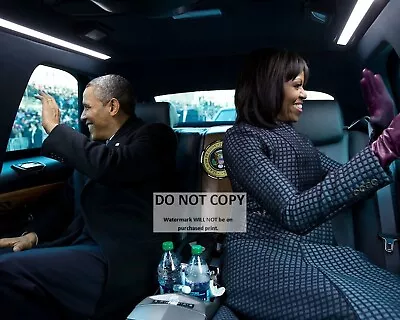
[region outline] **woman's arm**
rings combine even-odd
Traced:
[[[322,156],[323,165],[328,172],[323,181],[306,191],[300,192],[290,181],[274,164],[270,159],[265,146],[259,138],[258,134],[248,128],[237,128],[226,135],[224,142],[224,158],[230,175],[243,187],[245,191],[257,200],[267,212],[271,214],[287,229],[294,233],[305,234],[332,217],[347,207],[371,194],[391,182],[391,178],[381,166],[378,159],[369,147],[365,148],[346,164],[337,166]]]

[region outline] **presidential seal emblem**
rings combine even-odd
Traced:
[[[222,140],[217,140],[207,146],[201,155],[201,162],[204,170],[210,178],[218,179],[222,179],[228,176],[225,169],[223,156],[222,149]]]

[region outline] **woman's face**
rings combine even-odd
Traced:
[[[303,71],[292,80],[290,80],[284,83],[284,95],[282,108],[280,112],[277,117],[279,121],[290,122],[297,122],[302,111],[303,100],[307,98],[306,92],[303,87],[304,83],[304,73]]]

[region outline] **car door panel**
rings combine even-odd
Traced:
[[[46,197],[51,197],[54,192],[63,191],[67,179],[72,175],[72,169],[59,162],[49,158],[39,156],[4,162],[0,177],[0,237],[19,235],[23,229],[34,217],[32,211],[46,201]],[[17,171],[11,166],[28,162],[39,162],[45,165],[43,169],[35,172],[23,171],[25,172]]]

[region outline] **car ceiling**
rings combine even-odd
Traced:
[[[2,17],[46,33],[61,37],[66,40],[112,55],[114,62],[122,62],[134,59],[159,59],[171,58],[175,59],[214,56],[229,56],[243,53],[258,47],[267,46],[284,47],[302,52],[312,52],[348,50],[335,44],[334,40],[342,29],[354,5],[356,0],[176,0],[135,0],[13,0],[0,3],[0,13]],[[223,14],[219,16],[187,20],[176,20],[171,17],[175,12],[185,12],[204,9],[219,9]],[[83,37],[84,33],[94,28],[100,30],[108,36],[100,41],[93,41]],[[328,14],[329,19],[328,23],[322,24],[311,19],[310,10]]]
[[[385,37],[396,42],[398,37],[388,34],[393,30],[398,30],[397,19],[388,19],[392,12],[398,12],[399,5],[397,0],[375,0],[373,6],[348,46],[337,46],[334,41],[343,28],[357,0],[156,0],[14,0],[0,2],[0,17],[109,55],[112,59],[104,61],[88,57],[34,42],[0,32],[0,44],[5,47],[18,48],[18,69],[29,68],[23,72],[29,77],[30,68],[40,63],[69,68],[95,76],[107,73],[118,73],[128,78],[133,84],[137,92],[139,101],[153,101],[155,95],[201,90],[230,89],[235,87],[236,78],[244,55],[255,48],[264,47],[284,47],[298,52],[307,59],[311,68],[311,75],[306,89],[326,92],[334,96],[339,102],[343,111],[346,125],[365,115],[365,107],[362,102],[359,81],[361,70],[366,66],[365,61]],[[222,11],[221,16],[189,20],[172,20],[173,13],[216,8]],[[93,41],[83,37],[84,33],[94,28],[104,31],[108,36],[101,41]],[[327,13],[331,20],[324,25],[310,19],[310,10]],[[1,52],[13,64],[8,73],[14,73],[15,61],[11,57],[12,53]],[[379,24],[368,29],[378,16]],[[26,82],[24,77],[20,84],[22,90]],[[360,55],[359,41],[364,44]],[[24,55],[24,51],[32,53],[28,56]],[[15,101],[21,99],[18,92]],[[368,36],[368,42],[363,41]]]

